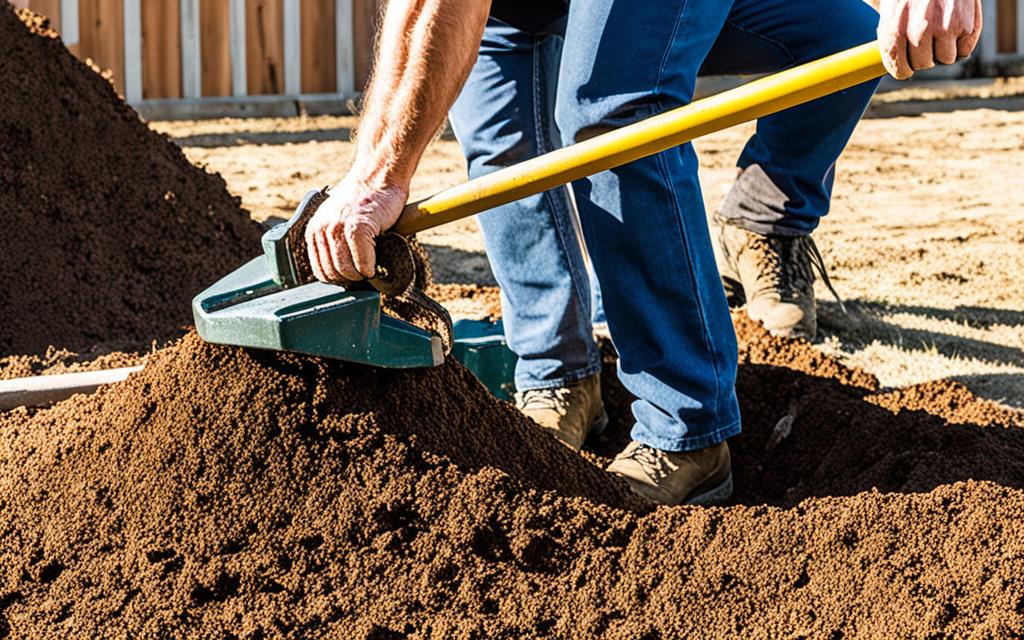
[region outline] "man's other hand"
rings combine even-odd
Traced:
[[[932,68],[937,64],[951,64],[969,55],[974,49],[979,39],[983,24],[981,0],[881,0],[879,10],[881,15],[878,33],[883,61],[888,72],[897,79],[908,79],[916,71]]]
[[[330,191],[329,196],[320,206],[305,228],[305,238],[312,270],[316,278],[324,282],[354,281],[374,276],[376,263],[375,238],[395,224],[406,202],[407,190],[396,187],[372,187],[362,181],[347,177]]]

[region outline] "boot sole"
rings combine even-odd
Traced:
[[[687,498],[684,503],[688,505],[701,506],[707,506],[721,504],[727,501],[731,498],[733,491],[733,480],[731,472],[721,483],[714,487],[695,494]]]

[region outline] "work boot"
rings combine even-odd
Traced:
[[[736,226],[716,222],[712,227],[714,251],[730,307],[746,306],[747,314],[753,319],[762,322],[771,335],[783,337],[798,337],[813,340],[816,333],[816,319],[814,290],[815,268],[821,275],[824,283],[836,298],[845,313],[845,307],[829,280],[821,255],[810,236],[785,236],[756,234]]]
[[[580,449],[590,433],[599,433],[606,427],[608,420],[601,398],[599,373],[565,387],[526,390],[515,394],[515,403],[519,410],[568,446],[576,450]]]
[[[701,450],[682,452],[669,452],[657,449],[633,440],[610,464],[607,471],[623,478],[634,492],[647,500],[666,505],[677,505],[681,503],[700,505],[717,504],[725,501],[731,496],[733,487],[730,454],[727,444],[723,442]]]

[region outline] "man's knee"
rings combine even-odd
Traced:
[[[626,126],[650,117],[659,111],[656,96],[652,94],[632,96],[611,96],[595,101],[563,97],[569,92],[560,90],[559,98],[555,110],[555,118],[563,139],[563,144],[568,145],[588,139],[600,134]]]
[[[869,42],[877,39],[877,29],[879,18],[878,12],[867,3],[862,0],[846,0],[841,3],[837,3],[833,10],[821,13],[828,17],[830,24],[816,28],[815,32],[821,35],[823,45],[831,49],[830,53],[837,52]]]

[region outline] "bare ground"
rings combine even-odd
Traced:
[[[884,386],[898,387],[940,378],[956,378],[980,395],[1016,408],[1024,405],[1024,97],[1024,82],[915,86],[879,95],[840,162],[833,209],[815,234],[836,287],[853,311],[846,316],[819,286],[821,329],[818,347],[876,375]],[[337,181],[354,151],[351,139],[356,120],[350,116],[311,118],[154,123],[153,127],[177,140],[191,159],[221,173],[258,220],[288,216],[305,191]],[[474,221],[463,221],[424,234],[440,282],[494,284]],[[753,124],[710,136],[698,142],[707,207],[712,212],[732,182],[735,160]],[[429,148],[414,183],[414,196],[422,196],[464,180],[465,167],[456,142],[440,138]],[[472,303],[453,305],[456,316],[478,313]]]

